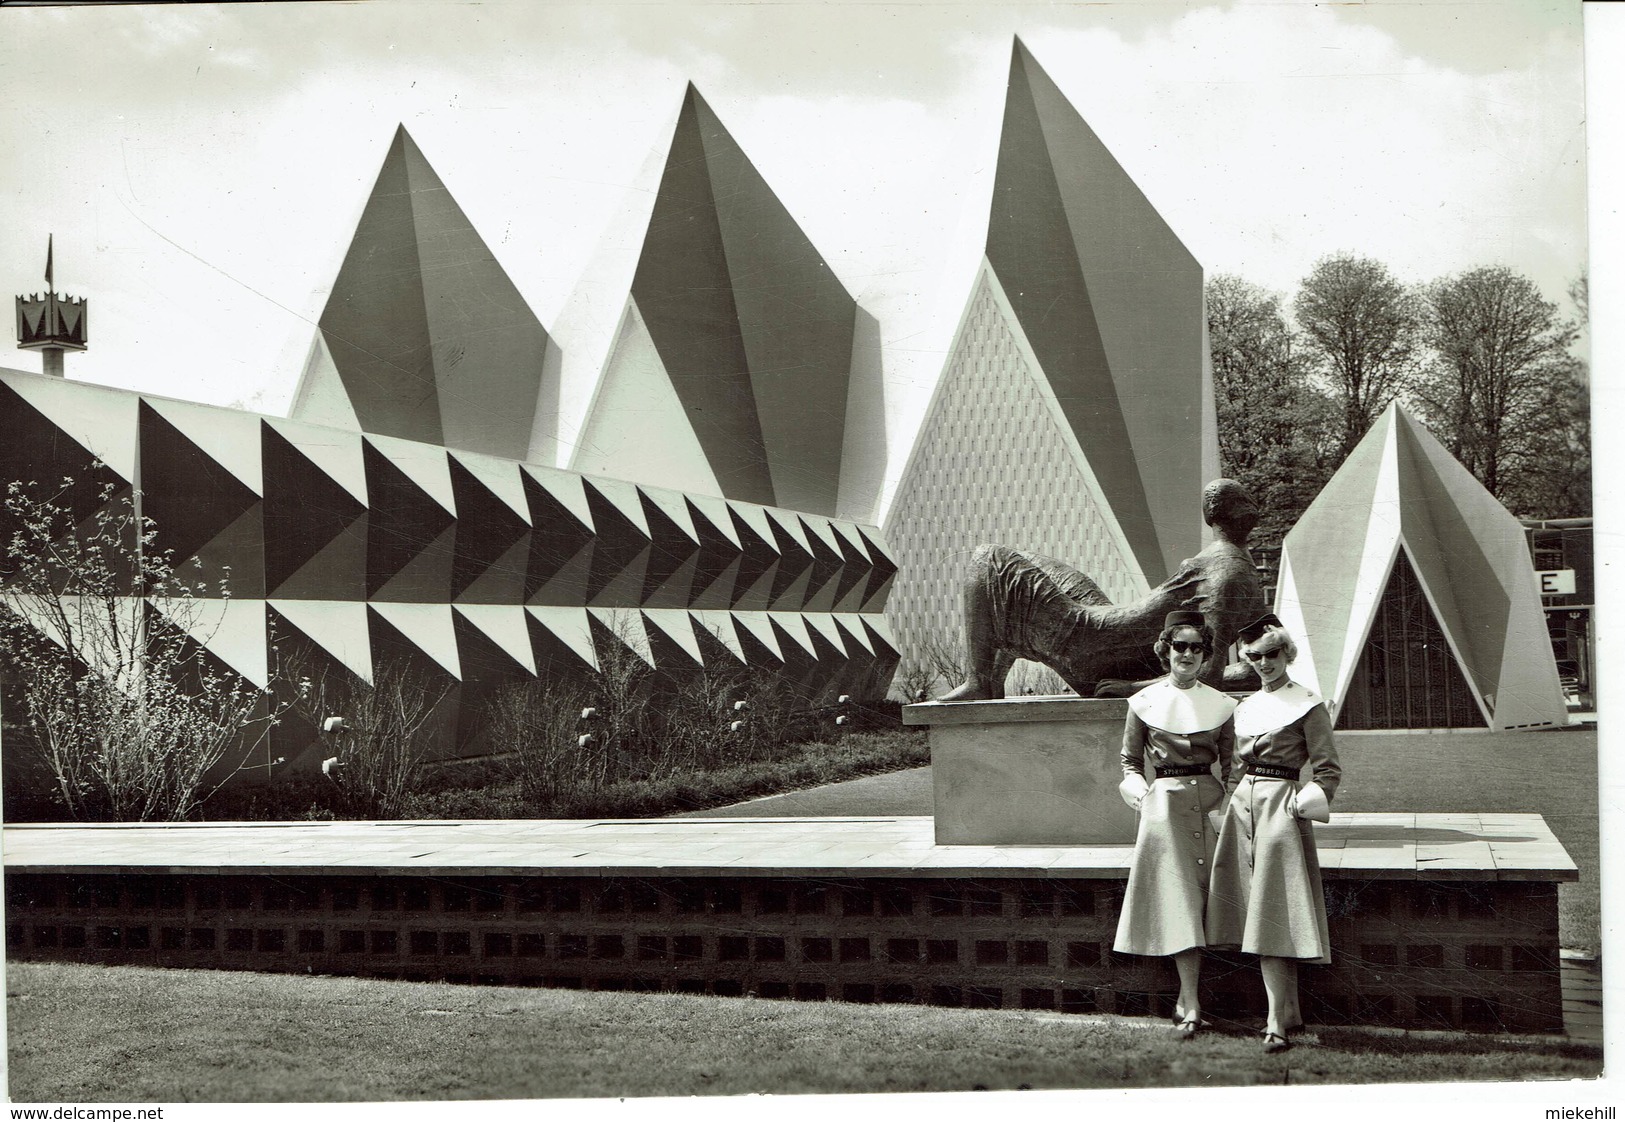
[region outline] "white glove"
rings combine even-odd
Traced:
[[[1289,811],[1294,817],[1322,823],[1329,823],[1329,803],[1322,788],[1315,782],[1307,782],[1289,798]]]
[[[1129,773],[1122,781],[1119,786],[1119,793],[1126,805],[1132,809],[1138,811],[1143,800],[1149,789],[1148,785],[1143,775],[1136,773]]]

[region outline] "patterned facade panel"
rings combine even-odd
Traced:
[[[596,532],[587,589],[587,603],[594,607],[627,609],[637,607],[642,601],[650,558],[654,548],[651,532],[633,487],[622,485],[634,493],[628,496],[604,480],[583,481]]]
[[[444,603],[400,603],[375,601],[369,603],[369,617],[375,660],[397,660],[421,668],[433,663],[454,681],[461,681],[463,674],[452,606]]]
[[[366,603],[359,601],[331,600],[313,600],[307,601],[280,599],[267,601],[272,614],[270,625],[278,638],[311,644],[347,671],[369,684],[373,679],[372,653]]]
[[[705,663],[690,615],[681,609],[649,608],[641,612],[650,646],[656,665],[664,669],[697,669]]]
[[[133,485],[137,477],[137,397],[122,391],[67,382],[62,378],[31,376],[19,371],[0,371],[0,378],[10,392],[5,395],[3,415],[9,423],[16,413],[26,435],[32,435],[39,444],[32,450],[43,455],[36,463],[60,466],[62,474],[81,476],[91,456],[124,485]],[[25,473],[18,478],[38,479],[38,473]],[[55,482],[56,472],[48,480]]]
[[[450,590],[453,598],[461,602],[504,605],[520,604],[524,601],[526,567],[531,543],[531,521],[517,465],[510,465],[509,480],[496,482],[489,473],[472,471],[455,455],[450,461],[450,474],[457,516]]]
[[[579,478],[573,479],[574,491],[525,471],[521,478],[529,507],[532,530],[524,589],[525,603],[544,605],[585,605],[587,598],[587,576],[594,545],[593,523]]]
[[[261,444],[266,492],[263,502],[266,595],[289,599],[366,600],[367,529],[364,475],[361,497],[330,469],[333,465],[310,458],[309,450],[315,442],[290,440],[277,426],[262,422]],[[361,455],[360,437],[334,430],[334,439],[353,445],[357,460]]]
[[[528,606],[525,610],[539,676],[574,673],[584,667],[594,670],[600,668],[593,643],[590,614],[585,608]]]
[[[197,638],[225,665],[258,682],[277,669],[271,644],[286,640],[326,668],[371,681],[385,664],[401,663],[447,682],[442,751],[466,739],[485,699],[508,680],[591,671],[610,653],[627,650],[662,672],[678,673],[721,660],[784,672],[811,693],[849,690],[854,682],[889,678],[896,652],[868,638],[885,629],[873,592],[895,568],[873,527],[599,478],[418,443],[61,382],[35,393],[40,374],[0,374],[0,466],[10,478],[33,478],[41,467],[78,478],[66,496],[77,520],[95,517],[103,483],[114,485],[113,499],[129,493],[122,476],[106,467],[86,470],[97,451],[62,431],[79,395],[105,446],[130,449],[129,473],[143,478],[160,537],[230,576],[229,593]]]
[[[985,270],[887,518],[887,539],[898,560],[894,586],[885,604],[905,658],[922,658],[936,645],[962,646],[963,634],[959,595],[972,549],[983,543],[1004,544],[1054,556],[1091,575],[1115,603],[1144,594],[1136,560],[1112,530],[1112,513],[1099,504],[1072,442],[1061,429],[1039,383],[1045,372],[1032,368],[1017,325],[1000,303]]]
[[[688,511],[680,497],[650,492],[640,488],[637,492],[650,532],[651,550],[641,600],[647,606],[668,609],[680,609],[692,603],[700,549],[698,535]]]
[[[526,612],[523,607],[504,605],[459,606],[453,607],[451,615],[461,684],[458,689],[458,744],[471,743],[485,721],[491,705],[504,690],[536,679],[537,672]]]

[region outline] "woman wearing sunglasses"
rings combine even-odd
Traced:
[[[1290,680],[1287,669],[1297,654],[1297,647],[1276,616],[1268,614],[1238,629],[1242,656],[1256,669],[1263,688],[1241,702],[1235,713],[1237,778],[1224,812],[1207,905],[1207,936],[1211,945],[1239,947],[1243,952],[1259,955],[1269,1005],[1263,1047],[1270,1053],[1290,1047],[1290,1033],[1303,1025],[1298,996],[1298,962],[1329,963],[1330,955],[1326,910],[1310,820],[1325,822],[1341,773],[1333,741],[1331,716],[1318,694]],[[1306,762],[1311,768],[1310,780],[1299,787],[1299,774]]]
[[[1153,650],[1169,674],[1130,696],[1122,749],[1123,799],[1139,813],[1136,844],[1114,946],[1117,953],[1174,957],[1181,985],[1173,1016],[1181,1039],[1191,1039],[1203,1025],[1198,990],[1207,891],[1234,742],[1231,717],[1237,703],[1199,680],[1213,649],[1215,636],[1200,612],[1178,611],[1167,614]],[[1220,766],[1220,779],[1211,772],[1215,762]]]

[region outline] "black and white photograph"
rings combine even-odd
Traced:
[[[1480,1118],[1612,1117],[1604,1051],[1605,840],[1623,793],[1607,758],[1609,435],[1618,339],[1602,310],[1619,304],[1606,109],[1625,18],[1581,0],[1108,0],[1104,3],[376,0],[366,3],[0,4],[0,273],[17,332],[0,365],[0,696],[6,1096],[49,1110],[120,1103],[127,1119],[191,1118],[194,1104],[308,1104],[325,1117],[456,1102],[488,1114],[959,1110],[1283,1109],[1481,1111]]]

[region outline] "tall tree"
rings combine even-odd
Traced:
[[[1215,276],[1206,286],[1206,309],[1215,388],[1221,471],[1242,483],[1264,510],[1253,540],[1258,546],[1275,547],[1327,481],[1340,432],[1335,405],[1309,382],[1305,357],[1281,311],[1280,298],[1235,276]]]
[[[1434,282],[1426,289],[1426,337],[1437,358],[1419,384],[1417,395],[1432,427],[1453,454],[1493,494],[1521,514],[1555,516],[1557,511],[1533,509],[1531,504],[1555,502],[1572,508],[1576,500],[1575,472],[1589,472],[1577,461],[1585,453],[1589,428],[1583,363],[1569,352],[1579,333],[1575,324],[1560,317],[1557,305],[1544,299],[1533,282],[1505,266],[1484,267]]]
[[[1416,294],[1392,275],[1383,263],[1344,251],[1319,261],[1304,281],[1294,303],[1295,318],[1313,358],[1316,371],[1342,410],[1337,464],[1352,450],[1387,405],[1411,389],[1421,339],[1422,303]]]
[[[1535,451],[1506,481],[1501,501],[1513,512],[1525,517],[1586,517],[1592,515],[1590,398],[1584,363],[1576,362],[1571,368],[1556,375],[1547,411],[1550,419],[1543,436],[1537,433]]]

